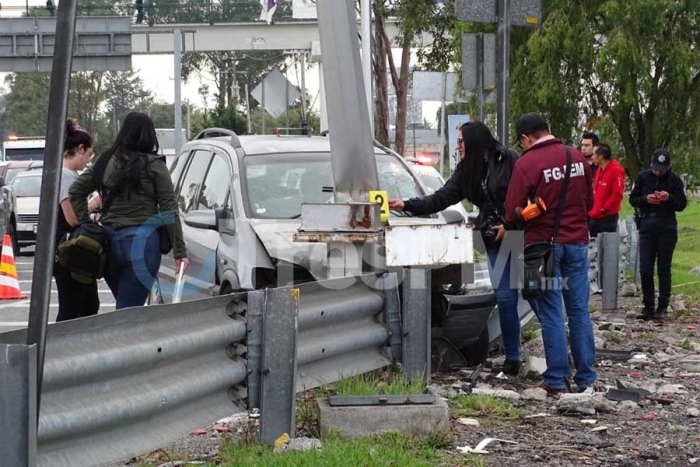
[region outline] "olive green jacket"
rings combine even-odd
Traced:
[[[174,258],[178,259],[186,257],[186,247],[184,242],[177,203],[171,176],[166,166],[164,157],[155,155],[147,155],[147,166],[141,172],[141,185],[138,191],[125,187],[115,194],[111,206],[101,219],[101,223],[118,228],[136,226],[148,223],[166,223],[173,247]],[[87,205],[87,197],[96,190],[92,169],[88,169],[76,179],[69,189],[70,203],[80,223],[90,221]],[[113,189],[123,179],[124,165],[116,158],[112,156],[105,169],[103,181],[106,189]]]

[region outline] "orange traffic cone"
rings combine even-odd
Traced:
[[[0,300],[25,299],[26,295],[21,294],[10,236],[6,234],[3,239],[2,252],[0,267]]]

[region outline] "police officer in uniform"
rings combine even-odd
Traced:
[[[671,154],[665,149],[657,149],[652,155],[651,168],[640,172],[635,181],[630,197],[630,204],[639,210],[641,217],[639,233],[640,243],[640,254],[639,259],[643,296],[643,313],[637,318],[647,320],[663,320],[667,313],[671,290],[671,268],[673,253],[678,239],[676,213],[684,210],[687,204],[683,181],[671,169]],[[658,305],[655,309],[654,266],[657,261],[659,281],[659,296]]]

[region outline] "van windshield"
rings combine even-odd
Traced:
[[[39,197],[41,189],[41,175],[36,176],[15,178],[11,185],[12,192],[17,197]]]
[[[302,203],[328,203],[333,201],[333,178],[329,154],[275,154],[273,155],[247,156],[244,160],[245,182],[247,193],[247,207],[251,217],[264,218],[294,218],[299,216]],[[376,155],[380,189],[387,191],[390,199],[407,199],[424,195],[420,187],[408,169],[393,156],[387,155]]]

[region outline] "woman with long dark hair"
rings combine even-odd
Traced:
[[[150,117],[143,113],[133,112],[126,116],[113,145],[96,160],[92,168],[80,176],[70,189],[70,201],[76,213],[82,221],[88,221],[86,197],[96,189],[102,199],[102,210],[100,221],[110,238],[110,250],[105,273],[105,279],[115,297],[117,309],[143,305],[152,287],[161,262],[162,240],[162,226],[167,229],[167,237],[172,243],[177,273],[188,264],[173,184],[163,156],[158,155],[158,143],[154,125]]]
[[[479,208],[479,214],[474,227],[481,231],[488,256],[489,273],[497,299],[506,358],[502,371],[509,375],[518,375],[520,368],[520,323],[517,309],[518,297],[517,284],[512,280],[518,277],[511,272],[511,252],[508,248],[501,249],[507,226],[510,230],[516,227],[506,225],[504,218],[505,212],[504,203],[514,164],[518,157],[517,153],[502,146],[495,138],[487,126],[483,122],[475,121],[463,125],[460,129],[458,140],[458,150],[461,159],[452,176],[445,185],[433,194],[424,198],[415,198],[405,201],[392,199],[389,204],[390,210],[407,211],[415,215],[423,215],[437,213],[465,199]]]
[[[84,170],[92,155],[93,139],[89,133],[78,126],[77,120],[69,119],[66,125],[64,144],[63,165],[61,174],[57,228],[56,229],[56,246],[70,234],[79,222],[69,200],[69,188],[78,177],[78,172]],[[87,284],[76,280],[72,277],[71,272],[57,261],[54,261],[53,273],[56,283],[59,304],[57,322],[98,314],[100,304],[97,286],[97,282],[93,281]]]

